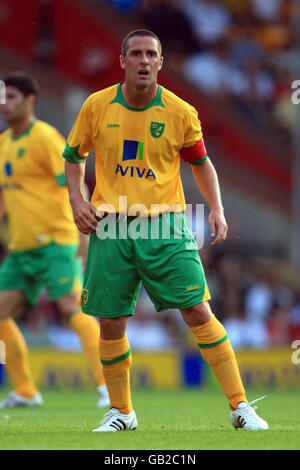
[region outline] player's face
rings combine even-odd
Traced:
[[[30,104],[30,100],[31,96],[25,97],[17,88],[10,86],[6,86],[6,103],[0,106],[0,110],[3,118],[6,123],[11,124],[18,121],[24,119],[27,115],[29,111]]]
[[[155,38],[149,37],[136,37],[131,38],[128,43],[126,54],[126,57],[121,56],[120,61],[122,69],[125,70],[125,79],[139,89],[144,89],[149,87],[153,84],[157,82],[157,73],[161,70],[163,59],[160,54],[157,41]]]

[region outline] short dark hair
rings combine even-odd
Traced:
[[[3,79],[4,82],[6,87],[9,86],[13,87],[17,89],[26,97],[31,94],[38,96],[39,92],[37,84],[35,80],[30,74],[23,72],[15,72]]]
[[[161,56],[162,52],[162,46],[160,41],[157,35],[151,31],[146,29],[139,29],[131,32],[127,34],[122,43],[121,50],[121,54],[124,58],[126,55],[126,53],[128,45],[129,40],[133,37],[150,37],[155,38],[158,44],[158,48]]]

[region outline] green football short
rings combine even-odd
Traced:
[[[80,293],[82,286],[82,279],[81,260],[75,256],[79,246],[75,245],[62,246],[53,242],[49,245],[34,249],[15,252],[11,252],[5,259],[0,268],[0,291],[9,290],[23,290],[27,297],[28,304],[35,305],[43,288],[47,289],[50,300],[55,301],[64,295],[74,291]]]
[[[81,307],[83,312],[95,316],[107,318],[129,315],[133,315],[142,282],[157,311],[161,311],[173,308],[187,308],[210,299],[210,295],[208,289],[196,242],[192,235],[188,221],[183,213],[176,214],[172,213],[150,219],[144,218],[143,223],[138,224],[142,217],[120,217],[113,226],[114,215],[109,215],[98,224],[97,233],[90,236],[89,248],[83,288],[81,295]]]

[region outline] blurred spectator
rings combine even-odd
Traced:
[[[216,43],[225,37],[225,35],[232,23],[231,15],[229,10],[217,0],[186,0],[182,5],[193,29],[203,47]]]
[[[233,61],[242,66],[249,60],[258,60],[261,62],[266,59],[266,52],[256,38],[255,39],[253,24],[251,18],[247,15],[242,15],[236,19],[235,23],[231,29],[230,35],[228,35],[230,55]]]
[[[245,312],[248,320],[253,322],[264,323],[266,320],[274,304],[284,307],[291,308],[294,301],[294,297],[291,290],[281,285],[280,284],[277,278],[276,271],[272,268],[264,267],[253,284],[245,295]]]
[[[254,16],[258,19],[264,21],[275,21],[279,20],[281,11],[281,7],[284,0],[251,0],[251,10]]]
[[[171,349],[180,345],[180,329],[179,325],[183,321],[177,310],[169,310],[162,312],[157,312],[144,288],[142,286],[134,317],[129,320],[127,329],[127,333],[132,349],[139,350],[160,350]]]
[[[183,72],[186,78],[200,88],[205,93],[219,99],[223,99],[227,98],[231,95],[240,95],[246,92],[246,81],[240,69],[230,60],[227,45],[222,42],[216,44],[204,52],[200,52],[191,56],[187,59],[183,68]]]
[[[297,339],[297,335],[300,330],[300,309],[295,307],[295,297],[291,289],[279,283],[275,268],[264,267],[256,268],[254,275],[246,260],[239,256],[223,255],[217,264],[217,287],[213,293],[212,305],[216,304],[213,309],[224,324],[231,342],[234,349],[249,348],[265,348],[271,346],[288,346],[293,339]],[[209,269],[207,279],[210,288]],[[204,266],[206,262],[204,257]]]
[[[78,352],[82,352],[81,342],[79,338],[75,332],[66,325],[62,324],[63,325],[51,324],[49,331],[49,345],[55,348],[60,350]]]
[[[218,272],[220,287],[219,311],[223,318],[229,317],[240,318],[243,316],[243,299],[246,288],[246,278],[243,274],[243,263],[241,257],[236,255],[225,255],[220,260],[218,267]]]
[[[106,2],[112,6],[118,11],[122,13],[125,13],[133,11],[140,2],[142,0],[106,0]]]
[[[291,99],[291,87],[292,79],[289,84],[285,79],[287,74],[286,70],[280,70],[279,68],[277,75],[277,87],[275,91],[273,111],[273,120],[274,124],[286,138],[286,150],[288,149],[288,145],[292,144],[290,137],[292,132],[295,125],[297,114],[297,107],[293,103]],[[287,151],[286,156],[289,156],[290,161],[290,156]]]
[[[186,56],[192,54],[200,49],[200,43],[190,26],[190,23],[183,10],[179,8],[178,0],[143,0],[137,12],[138,21],[146,28],[151,30],[158,35],[163,47],[163,53],[166,57],[169,65],[179,70],[182,62],[184,62]]]
[[[292,307],[291,320],[291,342],[295,340],[300,340],[300,302]]]
[[[41,347],[49,345],[49,325],[45,316],[44,313],[42,315],[38,307],[28,307],[23,314],[22,318],[21,327],[22,332],[26,340],[26,343],[30,344],[30,347]],[[19,317],[17,317],[17,321],[19,321]]]
[[[248,59],[248,61],[244,63],[243,70],[243,75],[245,79],[245,84],[244,93],[240,95],[243,102],[248,103],[249,107],[264,105],[267,105],[271,103],[274,97],[275,85],[274,79],[269,71],[264,67],[260,61],[253,59]]]
[[[265,325],[253,324],[249,322],[244,318],[233,318],[228,317],[223,323],[233,348],[236,350],[246,348],[251,348],[260,349],[267,348],[270,344],[269,337],[267,329]]]
[[[113,60],[111,52],[101,46],[98,42],[91,40],[86,40],[86,41],[79,57],[79,69],[82,75],[89,78],[96,78],[111,65]]]
[[[271,309],[267,321],[267,328],[270,339],[270,344],[273,346],[285,346],[291,344],[291,309],[287,306],[282,306],[278,304],[274,304]]]
[[[41,0],[40,4],[40,8],[39,31],[37,41],[36,52],[36,56],[37,60],[43,63],[49,64],[53,60],[54,52],[54,42],[53,19],[53,0]]]
[[[261,346],[271,344],[269,345],[289,344],[290,340],[290,334],[289,330],[291,323],[291,309],[294,302],[294,297],[292,291],[279,283],[276,273],[272,268],[265,267],[254,284],[250,288],[246,294],[245,299],[245,316],[249,326],[252,330],[253,337],[255,331],[261,334]],[[279,339],[281,327],[282,329],[282,337]],[[259,340],[258,335],[254,340]]]
[[[234,349],[239,349],[247,347],[251,347],[260,348],[268,346],[268,335],[264,324],[250,322],[245,315],[244,306],[244,300],[248,285],[249,280],[248,278],[249,274],[245,268],[245,263],[241,257],[236,255],[225,255],[220,260],[218,266],[219,288],[217,292],[218,296],[216,308],[217,315],[223,323],[228,335]]]

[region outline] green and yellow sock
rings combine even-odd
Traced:
[[[105,380],[109,395],[111,406],[118,409],[122,414],[128,414],[133,410],[131,398],[130,381],[130,369],[132,361],[130,345],[126,334],[124,337],[118,340],[105,340],[100,337],[100,359],[102,364]]]
[[[5,367],[10,378],[12,384],[17,394],[27,399],[31,399],[36,395],[37,389],[33,380],[29,364],[28,349],[22,334],[14,320],[10,318],[0,321],[0,340],[4,342],[5,346],[6,362]]]
[[[82,344],[83,349],[88,358],[92,371],[98,385],[99,386],[104,385],[105,383],[103,372],[103,370],[99,361],[99,345],[100,327],[98,321],[93,317],[83,313],[79,310],[70,315],[68,319],[70,327],[76,332],[80,339]]]
[[[190,329],[196,338],[197,344],[204,359],[208,363],[212,369],[222,387],[225,394],[229,401],[231,408],[236,409],[239,402],[243,401],[247,402],[236,359],[234,352],[232,348],[225,329],[221,323],[213,316],[208,322],[197,327],[191,327]]]

